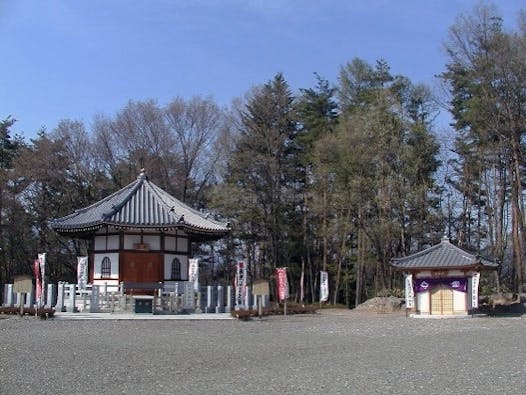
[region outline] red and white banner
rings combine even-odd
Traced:
[[[40,271],[40,263],[38,259],[35,259],[33,267],[36,282],[35,299],[37,303],[37,305],[40,305],[42,292],[42,287]]]
[[[244,262],[239,261],[236,266],[235,289],[235,310],[244,309],[246,308],[246,298],[247,276],[247,268]]]
[[[329,295],[328,272],[324,271],[320,271],[320,302],[324,302],[328,300],[329,296]]]
[[[37,255],[39,256],[38,257],[40,268],[41,277],[42,291],[43,297],[45,294],[45,275],[46,269],[45,271],[46,263],[46,253],[41,253]]]
[[[278,293],[278,299],[281,301],[287,299],[289,295],[288,283],[287,279],[286,268],[276,268],[276,278]]]

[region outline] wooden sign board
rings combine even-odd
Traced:
[[[146,251],[146,252],[150,250],[150,247],[148,243],[136,243],[133,245],[135,250],[142,251]]]
[[[32,281],[32,277],[27,275],[20,275],[14,277],[13,288],[13,292],[16,293],[29,293],[32,291],[33,287]]]
[[[252,293],[255,295],[261,295],[261,296],[265,295],[269,295],[269,285],[268,281],[264,280],[258,280],[253,282],[253,286]]]

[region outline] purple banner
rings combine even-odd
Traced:
[[[455,290],[463,292],[467,292],[467,278],[430,278],[426,279],[416,279],[415,284],[415,292],[424,292],[429,290],[438,285],[443,285]]]

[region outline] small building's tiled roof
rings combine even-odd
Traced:
[[[399,270],[408,270],[439,269],[472,268],[476,267],[490,269],[496,269],[498,264],[490,260],[472,254],[462,249],[451,244],[448,238],[444,237],[440,243],[417,253],[405,257],[393,259],[390,265]]]
[[[106,225],[133,228],[182,229],[191,234],[198,234],[204,237],[215,238],[223,236],[229,232],[228,224],[211,219],[205,214],[191,208],[178,200],[148,180],[143,171],[136,180],[120,190],[92,205],[78,210],[67,216],[51,221],[52,228],[59,233],[65,234],[93,232]]]

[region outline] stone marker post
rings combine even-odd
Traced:
[[[222,313],[224,310],[224,290],[223,286],[219,285],[217,287],[217,294],[216,313]]]
[[[92,313],[100,311],[99,307],[100,299],[100,292],[99,285],[92,285],[92,291],[90,299],[90,310],[88,310]]]
[[[50,308],[55,305],[55,301],[56,297],[55,295],[56,291],[56,285],[54,284],[48,284],[47,287],[47,295],[46,299],[45,304],[44,304],[46,308]]]
[[[7,307],[13,307],[14,305],[13,284],[6,284],[6,289],[4,297],[5,297]]]
[[[76,284],[69,284],[69,303],[68,310],[66,311],[73,313],[77,312],[76,305]]]
[[[226,313],[230,313],[232,310],[232,294],[233,290],[232,286],[227,286],[227,297],[225,311]]]
[[[26,293],[25,307],[28,308],[33,307],[33,291],[31,288],[30,292]]]
[[[60,312],[64,312],[65,310],[65,286],[64,282],[59,282],[57,288],[57,299],[55,307],[55,310]]]
[[[205,310],[205,313],[211,313],[213,309],[212,303],[213,297],[213,287],[211,286],[207,286],[207,302]]]

